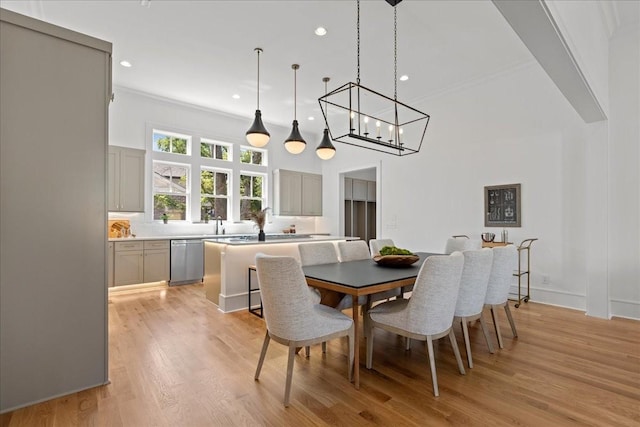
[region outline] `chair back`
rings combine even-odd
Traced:
[[[370,239],[369,244],[371,257],[375,256],[380,254],[380,250],[382,247],[389,246],[395,246],[393,240],[391,239]]]
[[[321,242],[317,243],[302,243],[298,245],[299,252],[302,266],[308,266],[313,265],[335,263],[339,262],[337,252],[335,246],[332,242]]]
[[[463,252],[464,258],[464,266],[460,283],[460,289],[456,305],[455,316],[462,317],[468,317],[476,315],[482,312],[486,295],[489,278],[491,272],[493,256],[492,248],[485,248],[480,250],[469,250]]]
[[[338,242],[338,247],[339,257],[341,262],[345,262],[359,260],[370,259],[371,257],[368,246],[366,242],[362,240],[357,240],[355,241],[342,241]]]
[[[427,258],[423,264],[416,279],[411,297],[407,305],[407,329],[415,333],[426,335],[432,335],[442,333],[451,327],[460,285],[460,281],[464,263],[464,256],[459,252],[446,256],[433,255]]]
[[[503,304],[507,301],[510,287],[513,282],[513,272],[517,269],[518,253],[515,245],[508,245],[506,246],[493,248],[493,257],[492,266],[485,298],[485,304],[489,304],[494,305],[499,304]]]
[[[478,250],[482,248],[482,241],[478,239],[471,239],[464,237],[460,237],[456,238],[449,238],[446,243],[445,250],[445,254],[450,254],[456,251],[474,250]]]
[[[269,332],[283,339],[298,340],[305,336],[306,331],[313,330],[317,318],[311,315],[313,311],[313,303],[308,297],[308,286],[301,265],[294,257],[282,256],[270,256],[260,253],[256,257],[256,269],[260,287],[265,321]]]

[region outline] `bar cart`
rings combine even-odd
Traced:
[[[522,241],[520,245],[517,247],[518,253],[518,270],[513,274],[518,280],[518,288],[517,299],[513,298],[509,298],[516,302],[515,307],[518,308],[523,300],[526,304],[530,298],[530,251],[532,243],[539,239],[535,238],[530,238]],[[526,276],[526,295],[522,294],[523,281]],[[523,258],[526,258],[526,268],[523,264]]]

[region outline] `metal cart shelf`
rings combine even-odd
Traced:
[[[523,300],[526,304],[530,298],[530,251],[532,243],[538,239],[536,238],[524,239],[517,248],[518,252],[518,268],[517,272],[514,272],[513,276],[517,277],[518,281],[518,288],[517,299],[513,298],[509,298],[513,301],[516,301],[515,307],[518,308]],[[524,296],[522,293],[523,279],[526,278],[526,293]],[[523,257],[526,257],[526,270],[523,266]]]

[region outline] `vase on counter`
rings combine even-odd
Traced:
[[[258,235],[258,241],[264,241],[266,240],[266,236],[263,230],[261,228]]]

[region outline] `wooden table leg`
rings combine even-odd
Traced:
[[[352,295],[352,308],[354,327],[354,384],[356,389],[359,389],[359,330],[358,300],[358,296]]]

